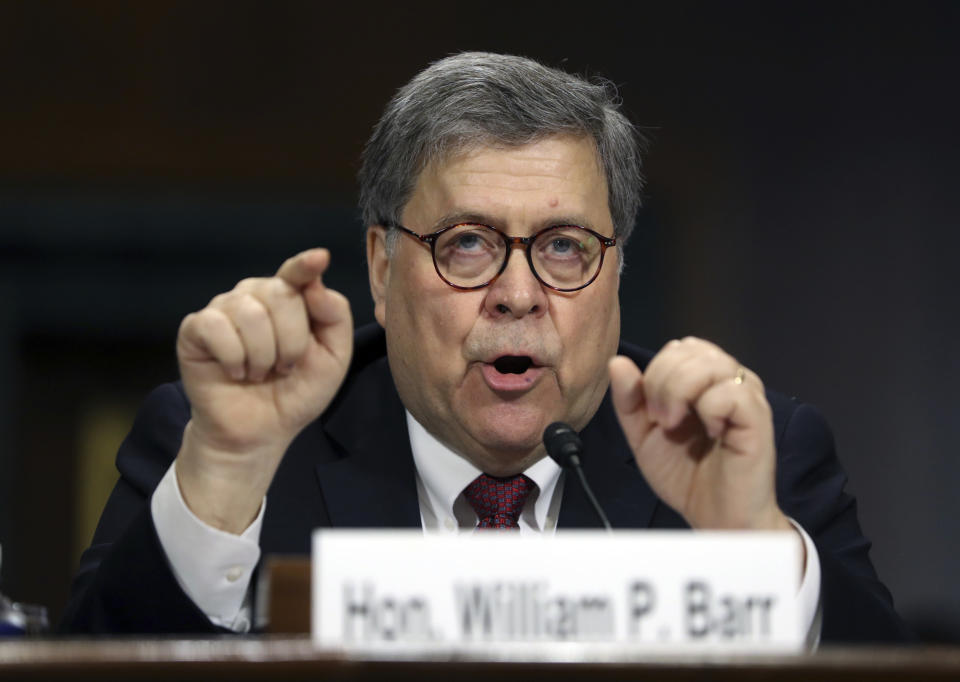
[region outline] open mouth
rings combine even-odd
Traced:
[[[503,356],[496,359],[493,364],[496,370],[502,374],[522,374],[528,370],[533,364],[532,358],[525,356]]]
[[[510,399],[525,395],[539,383],[542,376],[549,370],[545,367],[537,364],[534,357],[522,355],[503,355],[489,362],[481,363],[481,374],[487,386],[498,394],[501,398]]]

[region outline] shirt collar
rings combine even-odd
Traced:
[[[421,497],[420,504],[425,526],[439,523],[444,519],[456,519],[455,506],[464,488],[483,472],[468,460],[452,450],[438,440],[407,411],[406,416],[412,453],[420,483]],[[560,479],[561,469],[550,457],[543,457],[523,472],[529,478],[537,485],[539,493],[533,506],[532,515],[538,530],[553,529],[556,523],[554,497],[561,492]],[[525,509],[524,516],[530,518],[529,510]]]

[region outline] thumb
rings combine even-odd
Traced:
[[[614,406],[619,414],[631,414],[645,406],[645,396],[643,388],[643,376],[639,368],[631,359],[621,355],[611,358],[608,364],[608,368],[611,379],[611,389]]]
[[[631,445],[636,448],[646,435],[650,428],[650,420],[647,416],[643,374],[632,360],[624,356],[615,356],[607,363],[611,379],[611,395],[616,414]]]

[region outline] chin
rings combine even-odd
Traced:
[[[496,464],[498,471],[484,470],[491,474],[502,475],[517,473],[537,459],[542,453],[542,438],[544,429],[551,421],[546,413],[538,409],[517,409],[515,405],[493,410],[483,410],[483,418],[469,425],[468,430],[483,451],[482,457],[487,466]]]

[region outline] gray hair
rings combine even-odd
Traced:
[[[599,160],[607,179],[609,203],[615,234],[623,245],[634,228],[642,191],[641,155],[646,141],[619,109],[621,104],[615,85],[599,78],[593,82],[523,57],[467,51],[435,62],[395,93],[365,146],[359,173],[361,214],[365,225],[396,225],[424,167],[458,152],[485,145],[517,147],[554,135],[565,134],[588,136],[595,142]]]

